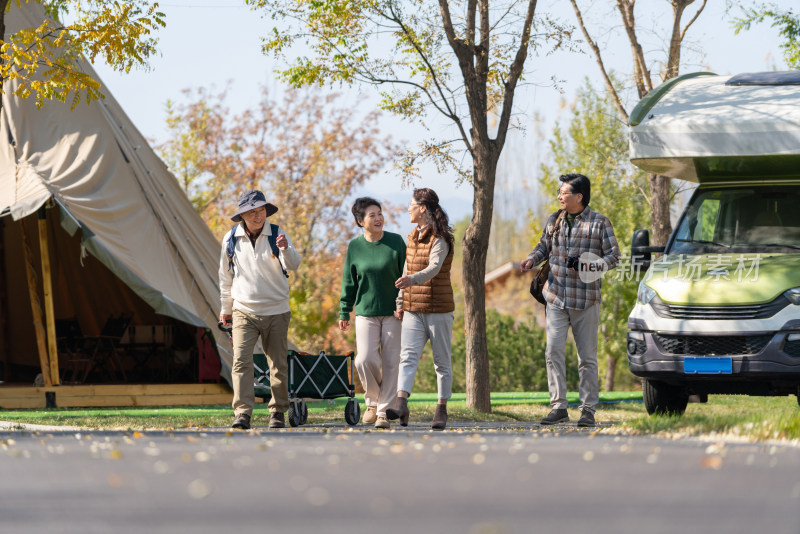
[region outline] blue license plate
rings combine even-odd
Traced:
[[[732,374],[732,359],[729,357],[684,357],[684,373],[689,374]]]

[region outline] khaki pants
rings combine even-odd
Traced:
[[[381,316],[373,317],[355,316],[355,323],[357,354],[354,363],[365,391],[364,398],[367,406],[377,406],[377,415],[385,415],[386,409],[396,395],[400,354],[401,322],[393,316]]]
[[[253,350],[260,336],[270,369],[271,399],[268,406],[271,412],[285,412],[289,409],[288,392],[288,330],[291,312],[276,315],[258,316],[233,309],[233,347],[234,351],[232,372],[233,392],[233,400],[232,405],[235,416],[242,414],[252,415],[255,400],[254,389],[254,371]]]
[[[569,309],[557,309],[548,305],[546,309],[546,365],[551,405],[552,409],[567,409],[567,398],[565,350],[568,330],[572,326],[573,337],[575,341],[578,355],[579,387],[579,398],[581,402],[581,409],[594,413],[599,399],[599,389],[597,355],[600,304],[595,304],[585,310]]]

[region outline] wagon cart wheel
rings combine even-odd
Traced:
[[[302,412],[302,424],[306,424],[308,417],[308,408],[305,399],[301,399],[300,401]]]
[[[291,402],[289,408],[288,413],[288,417],[291,427],[295,427],[302,423],[302,416],[295,402]]]
[[[360,419],[360,407],[355,399],[351,398],[347,403],[345,410],[345,419],[348,424],[352,426],[357,425]]]

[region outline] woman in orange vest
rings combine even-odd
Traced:
[[[408,237],[404,274],[394,284],[401,290],[398,296],[395,316],[402,320],[401,351],[397,391],[397,396],[386,412],[388,420],[400,419],[401,426],[407,426],[409,415],[407,400],[410,395],[419,361],[425,344],[430,340],[437,379],[438,401],[431,427],[435,430],[442,430],[446,427],[447,417],[446,404],[452,393],[451,343],[454,305],[453,291],[450,280],[450,271],[453,254],[453,235],[446,212],[440,207],[438,196],[431,188],[415,189],[408,210],[411,222],[418,224]]]

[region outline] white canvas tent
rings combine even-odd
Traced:
[[[68,104],[50,101],[38,110],[33,100],[13,97],[14,85],[6,83],[0,122],[0,309],[0,366],[39,365],[22,243],[21,229],[34,237],[32,245],[37,270],[41,252],[35,241],[37,213],[51,198],[56,208],[46,210],[53,285],[54,318],[77,318],[85,335],[97,335],[107,318],[122,311],[134,314],[134,323],[205,327],[213,332],[222,362],[222,376],[229,381],[231,360],[229,339],[216,328],[219,306],[217,275],[220,245],[197,214],[174,178],[105,87],[105,100],[71,109]],[[38,25],[44,16],[40,4],[33,2],[12,7],[6,17],[7,32]],[[95,79],[100,79],[87,61],[78,65]]]
[[[632,163],[649,172],[695,181],[716,177],[772,175],[797,175],[800,161],[800,71],[743,74],[734,76],[719,76],[708,73],[693,73],[666,82],[647,95],[631,113],[630,156]]]

